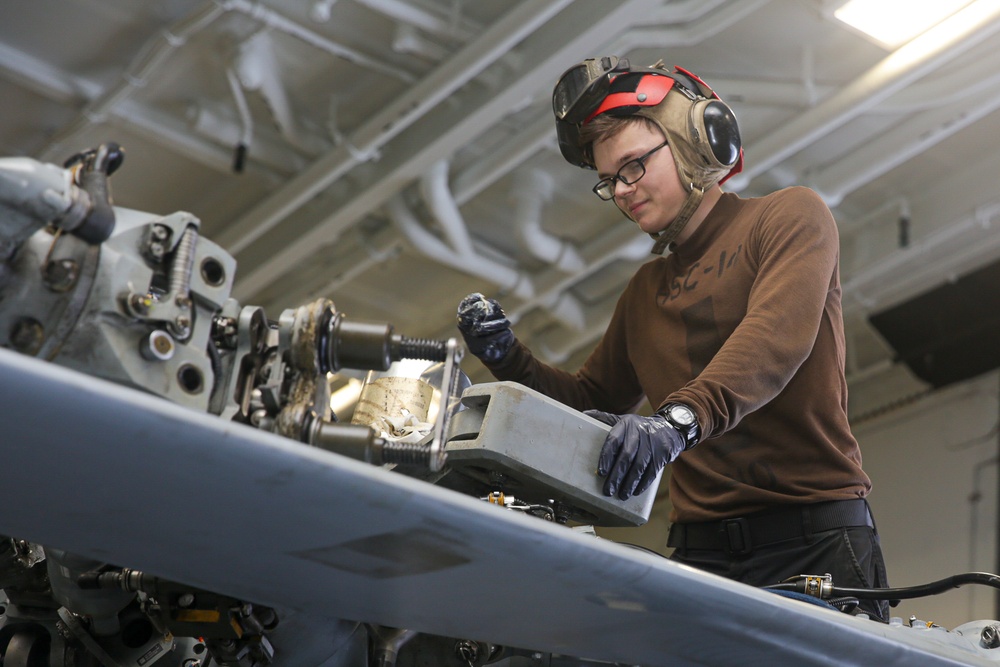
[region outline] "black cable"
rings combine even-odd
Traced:
[[[849,597],[838,597],[827,600],[827,603],[842,612],[852,614],[859,608],[859,601],[857,598]]]
[[[994,602],[995,614],[1000,615],[1000,590],[998,590],[994,597]],[[997,442],[998,456],[1000,456],[1000,430],[997,431]],[[1000,549],[998,549],[996,557],[997,559],[997,567],[1000,568]],[[998,493],[997,500],[999,506],[1000,504],[1000,489],[998,489]],[[997,518],[998,522],[1000,522],[1000,511],[998,511]],[[998,401],[1000,401],[1000,389],[998,389]],[[1000,524],[998,524],[997,529],[1000,530]]]
[[[991,573],[981,572],[971,572],[953,576],[923,585],[898,588],[846,588],[833,586],[828,589],[830,597],[852,597],[860,599],[897,600],[917,598],[937,594],[967,584],[981,584],[1000,589],[1000,576]],[[807,580],[803,579],[798,581],[782,583],[765,587],[772,590],[785,590],[805,593]]]

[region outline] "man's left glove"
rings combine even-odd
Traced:
[[[587,410],[585,414],[612,427],[606,438],[599,457],[598,474],[606,477],[603,492],[610,497],[616,495],[622,500],[642,493],[650,487],[663,467],[674,460],[686,447],[685,438],[658,413],[648,417],[632,414],[616,415],[596,410]]]

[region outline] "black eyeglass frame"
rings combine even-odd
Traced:
[[[642,155],[625,163],[613,176],[602,179],[591,189],[602,201],[609,201],[613,199],[615,195],[616,183],[619,181],[626,185],[632,185],[636,183],[645,175],[646,171],[645,161],[649,159],[652,155],[664,147],[668,145],[669,141],[665,140],[663,142]],[[630,180],[621,173],[634,165],[638,165],[640,172],[635,178]],[[606,188],[607,197],[601,193],[602,188]]]

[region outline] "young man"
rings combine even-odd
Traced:
[[[671,252],[642,266],[622,293],[607,332],[575,375],[542,364],[515,337],[497,301],[473,293],[459,305],[459,325],[468,346],[498,379],[517,381],[612,425],[597,465],[606,493],[625,499],[650,487],[665,463],[672,463],[670,490],[673,508],[669,541],[675,560],[753,585],[769,585],[800,574],[832,574],[835,587],[886,587],[883,557],[866,499],[871,486],[848,423],[837,227],[829,210],[814,192],[797,186],[754,200],[722,192],[719,184],[742,168],[742,152],[735,116],[704,82],[686,71],[661,66],[637,70],[614,57],[586,61],[566,72],[555,88],[553,102],[561,150],[570,164],[595,169],[600,180],[593,190],[601,199],[611,201],[644,232],[655,238],[654,253]],[[864,600],[860,607],[873,618],[888,621],[888,604]],[[631,413],[644,396],[657,409],[649,418]]]

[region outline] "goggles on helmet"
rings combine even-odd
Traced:
[[[629,72],[629,61],[624,58],[620,59],[614,55],[605,57],[588,59],[568,69],[559,79],[553,91],[553,111],[557,120],[564,121],[575,124],[584,122],[592,109],[601,103],[610,90],[610,84],[618,72]]]

